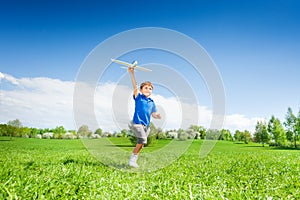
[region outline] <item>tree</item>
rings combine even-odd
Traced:
[[[96,134],[102,137],[103,136],[103,132],[101,128],[97,128],[99,129],[95,129],[97,130],[93,133]]]
[[[188,128],[191,129],[195,132],[196,132],[200,134],[200,138],[203,139],[205,139],[206,135],[206,129],[202,126],[194,125],[192,125]]]
[[[41,134],[41,129],[33,128],[31,128],[30,131],[29,137],[34,138],[37,136],[35,135]]]
[[[32,128],[26,127],[21,127],[23,128],[19,128],[21,129],[21,133],[22,137],[27,137],[25,138],[30,137],[31,129]]]
[[[189,139],[195,139],[198,133],[199,132],[196,132],[192,129],[188,129],[185,131],[187,135],[188,140]]]
[[[165,133],[161,128],[157,128],[156,140],[157,139],[167,139],[166,131]]]
[[[6,124],[13,126],[14,127],[21,128],[22,126],[22,124],[20,120],[19,119],[15,119],[15,120],[8,121],[8,123]]]
[[[162,139],[160,140],[167,139],[167,135],[166,132],[163,132],[162,129],[159,129],[158,133],[157,134],[156,139]]]
[[[286,143],[286,137],[284,129],[279,119],[272,116],[268,123],[268,132],[272,137],[272,138],[277,146],[284,146]]]
[[[237,141],[242,141],[242,132],[238,130],[236,130],[234,135],[234,139]]]
[[[270,140],[270,135],[268,133],[267,127],[266,123],[259,121],[258,121],[256,126],[255,129],[254,138],[256,142],[261,143],[262,143],[262,146],[264,146],[264,144],[269,142]]]
[[[89,129],[87,125],[82,125],[78,130],[77,132],[78,136],[83,137],[89,137],[91,134],[92,133]]]
[[[223,129],[222,128],[220,138],[219,139],[221,140],[232,141],[233,139],[231,134],[229,130]]]
[[[12,136],[20,136],[21,132],[22,124],[20,120],[19,119],[15,119],[15,120],[8,121],[7,125],[11,126],[10,127],[10,140],[12,140]]]
[[[209,140],[218,140],[220,138],[221,132],[220,130],[214,129],[210,129],[206,131],[206,139]]]
[[[8,130],[7,126],[9,125],[6,124],[0,124],[0,136],[6,136],[10,135],[8,134]]]
[[[294,115],[291,108],[289,106],[286,116],[286,122],[285,120],[284,124],[286,128],[286,134],[287,138],[290,142],[294,142],[294,146],[296,149],[297,145],[297,136],[299,133],[299,124],[300,112],[299,110],[298,117],[298,118]]]
[[[188,133],[184,131],[178,131],[178,138],[180,141],[184,141],[188,139]]]
[[[54,134],[54,138],[58,139],[62,139],[63,134],[67,133],[66,132],[65,128],[62,126],[57,126],[56,128],[52,130],[53,134]]]
[[[242,141],[243,141],[247,144],[250,142],[252,137],[250,132],[247,130],[246,129],[243,133],[242,137]]]
[[[247,130],[244,131],[244,132],[237,130],[236,129],[234,136],[235,140],[239,141],[243,141],[244,143],[248,144],[252,137],[250,132]]]

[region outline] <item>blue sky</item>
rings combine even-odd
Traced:
[[[292,107],[293,111],[298,113],[300,102],[299,86],[300,82],[300,36],[300,2],[295,0],[285,0],[269,1],[265,0],[243,1],[208,1],[142,1],[52,1],[48,0],[44,1],[32,0],[26,1],[2,0],[0,8],[0,72],[16,79],[44,77],[69,82],[74,81],[81,65],[85,58],[99,43],[116,34],[131,29],[143,27],[161,27],[171,29],[182,33],[194,39],[205,49],[214,61],[221,75],[226,92],[226,114],[231,115],[242,115],[246,118],[270,118],[272,114],[283,119],[288,107]],[[5,123],[15,117],[20,118],[26,121],[20,110],[18,114],[5,116],[1,114],[0,122]],[[5,81],[0,80],[3,102],[7,91],[12,90]],[[149,62],[149,55],[142,55],[138,58],[140,63]],[[47,126],[37,123],[28,123],[32,126]],[[208,102],[204,101],[204,106],[210,107]],[[2,104],[2,109],[6,105]]]

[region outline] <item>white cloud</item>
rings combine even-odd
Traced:
[[[1,87],[0,94],[0,123],[5,123],[16,118],[20,119],[24,126],[47,128],[52,128],[62,125],[67,129],[75,129],[75,124],[80,125],[80,122],[74,123],[74,114],[73,100],[75,82],[58,80],[44,77],[32,78],[17,78],[0,72]],[[93,100],[89,101],[84,94],[79,99],[83,104],[78,110],[81,119],[88,121],[90,116],[95,116],[97,122],[97,126],[102,128],[105,131],[116,131],[124,128],[128,128],[128,124],[132,118],[134,110],[134,102],[132,98],[132,89],[124,85],[119,85],[115,83],[99,84],[97,88],[92,88],[86,85],[85,92],[93,92]],[[173,97],[167,98],[161,95],[153,94],[153,98],[163,118],[160,120],[153,119],[153,123],[158,127],[165,129],[172,129],[185,128],[192,124],[198,124],[203,126],[209,128],[212,117],[212,111],[203,106],[181,102],[177,98]],[[227,115],[223,127],[232,131],[237,130],[253,130],[258,119],[260,118],[249,118],[240,114]],[[93,108],[93,113],[84,113],[89,108]],[[94,101],[94,106],[89,103]],[[13,87],[7,87],[10,83]],[[98,128],[93,126],[92,129]]]
[[[232,130],[239,130],[241,131],[248,130],[253,133],[255,129],[255,124],[256,126],[257,121],[261,121],[265,119],[256,117],[251,118],[247,118],[246,116],[239,114],[233,114],[225,117],[224,127],[227,129]]]
[[[6,86],[10,83],[17,86],[7,89],[1,86],[1,93],[0,108],[1,112],[0,119],[0,123],[5,123],[10,120],[16,119],[16,118],[20,119],[24,126],[28,126],[46,128],[46,127],[50,128],[61,125],[68,127],[74,127],[72,113],[72,97],[74,85],[75,83],[46,78],[27,78],[17,79],[9,75],[5,75],[6,82]]]

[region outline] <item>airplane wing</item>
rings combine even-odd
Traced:
[[[114,59],[111,59],[111,61],[119,64],[124,65],[128,67],[132,67],[138,69],[139,70],[148,71],[148,72],[153,70],[142,67],[138,66],[133,66],[133,64],[118,60]],[[126,67],[121,67],[124,68]]]
[[[111,61],[119,64],[124,65],[128,67],[132,67],[132,64],[122,61],[114,59],[111,59]]]
[[[153,70],[149,69],[143,67],[137,66],[133,67],[136,68],[140,70],[147,71],[148,71],[148,72]]]

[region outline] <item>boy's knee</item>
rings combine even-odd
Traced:
[[[145,137],[141,138],[138,138],[137,141],[138,144],[147,144],[147,138],[143,138]]]

